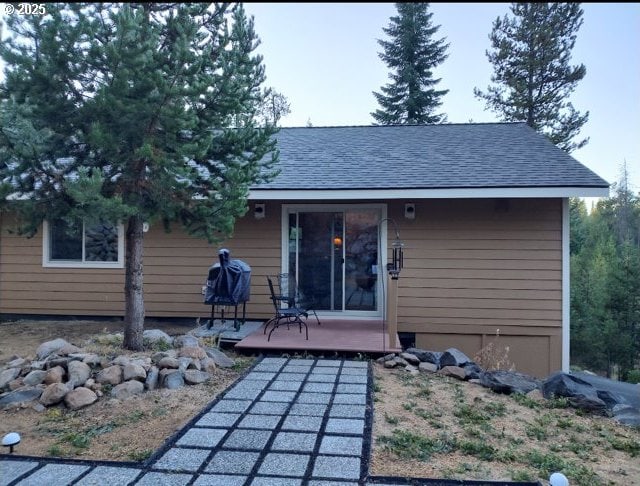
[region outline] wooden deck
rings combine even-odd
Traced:
[[[286,325],[281,326],[272,333],[270,341],[266,341],[271,327],[264,335],[262,326],[236,344],[235,348],[273,351],[277,350],[314,351],[324,351],[374,353],[380,354],[401,351],[399,338],[395,338],[398,346],[390,349],[388,339],[388,328],[383,329],[381,320],[356,320],[320,318],[322,324],[318,325],[314,317],[310,317],[308,321],[309,339],[305,339],[304,326],[301,334],[297,325],[287,329]]]

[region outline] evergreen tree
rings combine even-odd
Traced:
[[[249,184],[269,177],[277,156],[272,126],[256,129],[257,112],[263,101],[264,68],[261,57],[253,53],[258,43],[252,22],[240,7],[231,8],[226,4],[47,4],[47,16],[10,16],[5,19],[11,37],[0,46],[0,55],[6,63],[5,80],[0,86],[0,202],[18,213],[21,233],[32,237],[45,219],[88,222],[121,221],[125,226],[125,348],[141,350],[144,317],[143,282],[143,222],[181,223],[191,234],[213,241],[230,233],[236,218],[244,214]]]
[[[381,88],[381,93],[373,93],[381,108],[371,114],[376,122],[383,125],[402,124],[427,124],[446,122],[446,115],[435,112],[442,103],[441,98],[449,91],[434,89],[441,79],[434,79],[433,70],[449,56],[445,53],[448,47],[444,38],[436,40],[432,38],[441,27],[432,25],[432,13],[428,11],[429,3],[396,3],[398,15],[390,17],[390,25],[382,30],[389,36],[390,40],[377,40],[384,50],[378,55],[387,65],[391,71],[389,75],[391,82]]]
[[[492,50],[485,52],[494,69],[491,80],[494,84],[484,92],[474,88],[475,97],[485,100],[488,108],[497,113],[506,121],[524,121],[533,128],[545,134],[557,146],[568,152],[583,147],[588,140],[573,141],[588,118],[588,112],[580,114],[567,99],[587,72],[584,65],[570,66],[571,52],[575,43],[577,32],[582,24],[582,10],[579,3],[514,3],[510,6],[513,17],[496,18],[490,37]]]

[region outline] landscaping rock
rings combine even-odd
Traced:
[[[72,344],[68,343],[61,348],[56,351],[56,355],[57,354],[61,356],[68,356],[72,359],[75,359],[73,358],[75,357],[68,355],[76,354],[81,352],[81,349],[76,346]],[[74,358],[77,359],[80,359],[78,358]]]
[[[482,385],[496,392],[508,394],[515,393],[520,393],[525,394],[540,387],[539,382],[536,378],[520,373],[502,370],[496,370],[494,371],[485,371],[480,374],[480,378]]]
[[[0,398],[0,409],[8,408],[22,405],[38,399],[42,393],[42,389],[37,387],[33,387],[31,388],[25,388],[7,393]]]
[[[32,361],[29,366],[31,370],[44,370],[46,366],[46,361],[44,360],[40,360],[42,361]]]
[[[455,366],[446,366],[442,368],[436,373],[446,376],[449,376],[460,380],[464,380],[466,376],[465,370],[463,368]]]
[[[415,355],[408,352],[404,352],[400,354],[400,357],[407,361],[409,364],[418,366],[420,362],[420,359]]]
[[[394,358],[395,363],[399,366],[406,366],[409,364],[405,359],[400,356],[396,356],[395,360]]]
[[[428,362],[421,362],[418,367],[419,371],[427,373],[434,373],[438,371],[438,366],[435,364]]]
[[[169,357],[164,357],[159,361],[158,366],[161,369],[167,368],[174,369],[178,369],[180,365],[180,364],[177,358]]]
[[[187,384],[192,385],[203,383],[211,378],[209,374],[205,372],[196,370],[187,370],[184,374],[184,380]]]
[[[85,387],[79,387],[69,392],[65,395],[64,400],[65,405],[71,410],[77,410],[84,407],[88,406],[94,403],[98,398],[95,392]]]
[[[51,341],[45,342],[38,347],[36,352],[37,358],[41,360],[46,358],[52,354],[57,353],[61,349],[70,344],[65,340],[61,338],[58,338]]]
[[[49,369],[56,367],[61,367],[66,368],[71,359],[67,357],[61,357],[53,353],[46,361],[46,367]]]
[[[103,358],[95,354],[87,354],[83,357],[82,361],[91,367],[96,367],[101,365]]]
[[[68,373],[69,377],[68,382],[72,384],[75,387],[83,385],[90,378],[91,374],[91,370],[89,366],[81,361],[71,361],[68,366]]]
[[[14,380],[19,376],[21,369],[19,368],[10,368],[0,372],[0,390],[6,387],[10,382]]]
[[[201,347],[195,347],[187,346],[181,348],[178,353],[178,357],[186,357],[194,359],[201,359],[207,357],[207,353]]]
[[[579,408],[603,413],[607,407],[606,403],[598,396],[598,392],[591,384],[575,376],[562,372],[558,372],[549,376],[542,384],[542,392],[545,398],[562,397],[568,398],[572,406]]]
[[[472,360],[468,357],[461,351],[456,348],[449,348],[444,352],[440,358],[439,364],[441,367],[450,366],[461,367]]]
[[[120,384],[123,380],[123,372],[121,367],[117,365],[107,367],[99,372],[95,379],[97,383],[116,385]]]
[[[126,365],[130,364],[131,360],[131,358],[127,356],[120,355],[113,359],[111,364],[114,365],[118,365],[122,367],[126,366]]]
[[[152,355],[151,358],[152,363],[157,364],[164,358],[167,357],[174,358],[178,355],[177,354],[175,350],[168,350],[170,351],[162,352],[157,352]]]
[[[192,363],[192,359],[187,357],[181,357],[177,359],[179,364],[178,369],[182,372],[186,371],[191,365]]]
[[[382,364],[388,361],[392,360],[396,357],[395,353],[391,353],[377,359],[376,362]]]
[[[526,394],[527,397],[538,402],[542,402],[545,400],[543,395],[540,389],[534,389]]]
[[[8,362],[6,365],[7,368],[20,368],[28,364],[28,362],[25,358],[18,357]]]
[[[111,396],[117,399],[122,400],[127,399],[133,396],[141,394],[144,392],[144,385],[140,381],[134,380],[126,381],[114,387],[111,391]]]
[[[188,347],[199,347],[199,339],[192,335],[187,334],[175,337],[173,341],[173,346],[177,348]]]
[[[227,356],[221,351],[215,348],[211,348],[207,347],[208,348],[203,348],[208,356],[213,359],[218,367],[225,368],[230,368],[235,365],[235,361]]]
[[[214,360],[211,358],[207,357],[205,358],[200,360],[200,364],[201,368],[200,369],[210,374],[214,374],[216,370],[217,367]]]
[[[25,386],[23,379],[20,377],[16,379],[9,382],[8,386],[9,390],[14,391]]]
[[[162,369],[159,373],[159,379],[161,384],[166,388],[170,389],[174,389],[181,388],[184,384],[184,379],[182,374],[179,370],[173,369]]]
[[[42,393],[39,399],[40,403],[46,406],[54,405],[62,401],[67,393],[71,390],[66,384],[60,383],[54,383],[47,386]]]
[[[33,370],[26,375],[23,379],[24,384],[30,386],[34,386],[43,383],[46,376],[48,372],[41,370]]]
[[[149,330],[143,330],[143,340],[147,342],[152,345],[156,345],[162,342],[171,347],[173,340],[169,335],[162,331],[158,329],[151,329]]]
[[[159,372],[158,367],[152,366],[147,373],[147,376],[145,382],[145,388],[151,391],[157,388],[158,384]]]
[[[66,375],[66,371],[63,367],[59,366],[54,367],[47,370],[44,380],[44,383],[48,385],[54,383],[61,383]]]
[[[465,372],[467,380],[472,379],[480,379],[480,374],[484,371],[480,366],[473,362],[469,362],[464,365],[463,368]]]
[[[144,367],[139,364],[130,363],[123,367],[123,378],[125,382],[131,380],[138,380],[144,382],[147,376],[147,372],[145,371]]]
[[[439,352],[430,351],[418,348],[409,348],[405,351],[418,357],[421,362],[425,362],[435,364],[439,366],[440,364],[440,359],[443,353]]]
[[[384,362],[384,367],[387,368],[395,368],[398,364],[398,362],[394,359],[387,361]]]
[[[619,404],[613,407],[613,415],[615,420],[621,424],[636,427],[640,427],[640,410],[637,409],[629,405]]]

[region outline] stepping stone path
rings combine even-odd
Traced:
[[[371,399],[369,362],[341,360],[269,358],[263,359],[243,378],[226,391],[222,397],[192,421],[139,468],[126,464],[46,459],[22,459],[6,455],[0,456],[0,486],[17,485],[94,485],[222,485],[226,486],[271,485],[325,486],[339,484],[344,486],[362,484],[366,479],[372,426]]]

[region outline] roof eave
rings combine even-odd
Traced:
[[[426,199],[454,199],[477,198],[557,198],[580,197],[609,197],[609,186],[562,186],[560,187],[493,187],[471,188],[409,188],[385,189],[251,189],[247,199],[256,201],[277,200],[361,200]]]

